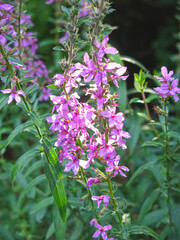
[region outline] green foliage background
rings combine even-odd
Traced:
[[[27,129],[14,137],[5,150],[4,144],[11,132],[28,118],[14,104],[10,106],[5,105],[1,111],[0,120],[0,144],[1,148],[0,161],[0,237],[6,240],[20,239],[34,240],[55,239],[55,234],[58,240],[66,239],[71,240],[87,240],[93,233],[88,224],[91,219],[91,213],[86,201],[79,201],[86,192],[82,184],[68,180],[64,175],[64,180],[68,201],[67,223],[61,221],[51,195],[49,186],[45,180],[42,160],[38,154],[31,154],[37,147],[39,143],[31,136],[31,131]],[[164,193],[160,190],[165,177],[165,170],[160,157],[162,153],[162,147],[150,141],[154,136],[145,118],[140,117],[145,113],[142,105],[134,102],[129,105],[129,101],[135,96],[140,98],[140,94],[134,90],[132,73],[140,71],[136,64],[127,63],[129,67],[130,79],[125,82],[120,83],[120,88],[116,90],[112,88],[112,91],[120,91],[119,103],[123,112],[128,115],[125,125],[132,137],[128,142],[128,150],[120,152],[122,161],[131,169],[127,179],[116,178],[117,195],[127,214],[127,221],[150,227],[160,234],[162,239],[179,239],[180,234],[178,225],[180,221],[180,206],[177,193],[179,186],[179,166],[180,152],[177,153],[172,164],[172,182],[175,186],[173,194],[176,201],[171,209],[173,218],[173,232],[169,232],[167,210]],[[154,2],[146,0],[139,1],[136,8],[134,8],[134,0],[117,1],[112,4],[116,11],[104,20],[108,23],[114,25],[118,25],[119,29],[112,33],[111,41],[119,50],[121,55],[128,55],[140,61],[150,70],[159,70],[162,65],[175,69],[178,77],[179,72],[178,53],[178,22],[174,15],[179,13],[176,9],[176,1],[161,0]],[[57,41],[63,34],[55,35],[54,11],[53,6],[44,5],[45,0],[29,0],[24,4],[35,25],[31,30],[36,31],[39,41],[39,54],[51,71],[50,77],[61,71],[58,62],[62,56],[60,52],[51,49],[57,45]],[[173,136],[180,130],[180,103],[170,102],[170,128]],[[51,112],[52,107],[50,102],[39,105],[40,114]],[[21,162],[18,166],[19,172],[14,183],[12,185],[12,172],[15,162]],[[152,109],[157,102],[155,99],[150,105],[151,112],[155,120],[158,120],[158,116]],[[153,10],[158,9],[158,15],[152,27],[151,21],[154,16]],[[153,239],[148,236],[138,235],[132,239]],[[174,144],[180,143],[178,135]],[[145,19],[149,15],[149,26]],[[54,218],[56,226],[52,225]],[[0,106],[4,105],[1,99]],[[151,97],[151,92],[146,94]],[[147,24],[140,26],[143,22]],[[28,186],[33,180],[33,184]]]

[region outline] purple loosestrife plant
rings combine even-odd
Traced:
[[[110,62],[110,59],[105,58],[105,54],[114,54],[118,53],[117,49],[111,47],[107,47],[109,37],[105,36],[102,42],[94,41],[93,46],[92,59],[86,51],[83,58],[84,63],[79,63],[72,64],[72,60],[67,61],[70,63],[64,74],[56,74],[53,79],[55,80],[54,85],[59,87],[63,90],[60,96],[51,95],[50,97],[54,105],[52,112],[54,114],[46,119],[51,125],[50,130],[53,132],[58,131],[57,140],[55,146],[60,147],[59,158],[59,162],[65,166],[64,171],[67,172],[73,171],[74,175],[81,176],[87,186],[88,193],[91,201],[97,200],[97,208],[99,208],[102,200],[107,209],[112,204],[119,220],[121,227],[123,227],[122,218],[117,208],[117,204],[114,195],[111,184],[111,179],[120,172],[120,176],[127,176],[122,172],[130,170],[127,167],[119,165],[120,157],[116,151],[117,146],[126,149],[126,138],[130,137],[128,132],[123,131],[123,122],[124,120],[123,113],[117,113],[117,105],[115,101],[116,95],[111,95],[109,89],[109,85],[112,81],[117,87],[119,79],[126,80],[127,76],[122,75],[126,72],[126,68],[115,62]],[[95,107],[87,103],[80,102],[80,97],[76,92],[80,85],[87,85],[91,83],[90,88],[85,90],[90,99],[95,103]],[[107,186],[109,187],[108,194],[97,196],[91,194],[91,186],[101,184],[101,182],[107,182]],[[96,173],[96,161],[103,165],[104,171],[100,176],[87,178],[84,169],[88,170],[93,166]],[[103,239],[107,239],[106,231],[111,229],[110,225],[103,227],[98,223],[98,229],[93,237],[97,237],[101,234]],[[101,214],[99,215],[95,214],[98,222]],[[71,39],[72,32],[68,36]],[[70,47],[74,44],[70,41]],[[69,52],[69,58],[73,54]],[[73,47],[70,48],[72,52]],[[103,127],[99,128],[101,124]],[[93,209],[94,204],[92,203]]]

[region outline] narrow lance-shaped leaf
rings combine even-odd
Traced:
[[[60,212],[61,217],[63,222],[65,222],[66,218],[66,213],[67,201],[64,187],[63,182],[61,177],[61,173],[57,174],[57,170],[55,168],[52,163],[48,163],[44,156],[45,161],[46,161],[44,166],[45,172],[50,188],[55,201],[58,208]]]
[[[153,204],[157,198],[159,194],[160,190],[159,189],[155,189],[145,201],[141,208],[138,218],[137,222],[139,223],[137,224],[142,224],[144,218],[147,212],[151,209]]]
[[[45,181],[46,179],[46,178],[45,174],[40,175],[38,176],[29,183],[21,194],[19,200],[19,208],[21,207],[23,200],[26,194],[34,187],[38,184]]]
[[[18,159],[15,163],[13,167],[12,174],[12,182],[14,182],[17,175],[17,174],[25,168],[31,160],[33,160],[38,154],[39,156],[40,150],[41,152],[40,146],[35,146],[37,147],[33,148],[26,152],[19,158]]]
[[[3,147],[7,147],[16,136],[27,128],[31,126],[32,126],[32,122],[31,121],[27,121],[29,122],[26,122],[20,125],[14,129],[8,137]]]
[[[53,204],[54,200],[52,196],[48,197],[44,199],[38,203],[36,205],[32,210],[31,212],[32,214],[40,210],[41,209],[45,208]]]
[[[142,234],[150,236],[156,239],[157,240],[161,240],[160,236],[155,232],[153,230],[146,226],[132,226],[129,232],[131,236],[132,235],[137,234]]]

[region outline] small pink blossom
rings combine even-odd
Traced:
[[[107,36],[106,35],[102,42],[102,44],[99,44],[99,43],[95,41],[94,43],[95,45],[99,50],[97,56],[100,61],[102,61],[102,57],[106,54],[117,54],[118,52],[118,50],[116,48],[112,47],[106,47],[109,40],[109,37]]]
[[[125,171],[129,171],[129,169],[127,167],[123,166],[118,166],[119,162],[120,161],[114,161],[114,166],[112,166],[112,165],[107,168],[106,167],[106,172],[113,172],[114,171],[113,177],[114,176],[115,177],[118,173],[119,172],[121,176],[126,177],[127,177],[122,171],[122,170]]]
[[[100,196],[92,196],[91,199],[95,201],[97,201],[97,208],[99,208],[102,201],[103,201],[104,204],[107,208],[107,206],[109,203],[109,196],[107,195],[102,195]]]
[[[112,227],[111,225],[107,225],[103,227],[101,225],[97,224],[96,225],[95,227],[98,227],[98,230],[94,233],[93,238],[98,238],[100,234],[102,236],[103,240],[107,240],[108,239],[107,236],[106,231],[110,230]]]
[[[25,95],[23,91],[21,90],[16,90],[16,87],[13,87],[13,89],[5,89],[0,91],[3,92],[5,94],[10,94],[8,102],[8,104],[12,102],[13,100],[14,98],[15,100],[18,104],[21,100],[20,95],[24,96],[25,98]]]
[[[99,183],[101,181],[97,178],[90,178],[88,179],[86,185],[88,190],[92,185]]]
[[[48,0],[45,2],[48,6],[49,5],[56,1],[57,0]]]
[[[175,78],[171,78],[171,76],[175,73],[172,71],[171,70],[168,74],[168,71],[166,67],[164,65],[161,69],[161,73],[163,77],[154,76],[155,78],[159,80],[159,82],[163,82],[168,83],[166,82],[171,81]]]

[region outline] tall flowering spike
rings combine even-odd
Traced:
[[[161,82],[161,83],[160,87],[158,87],[154,88],[155,92],[156,90],[158,94],[161,95],[162,98],[166,98],[172,96],[176,103],[179,99],[178,95],[180,92],[180,88],[178,88],[178,85],[179,79],[174,79],[176,78],[170,77],[173,75],[173,71],[168,72],[167,68],[163,66],[161,69],[161,72],[163,77],[153,76]]]

